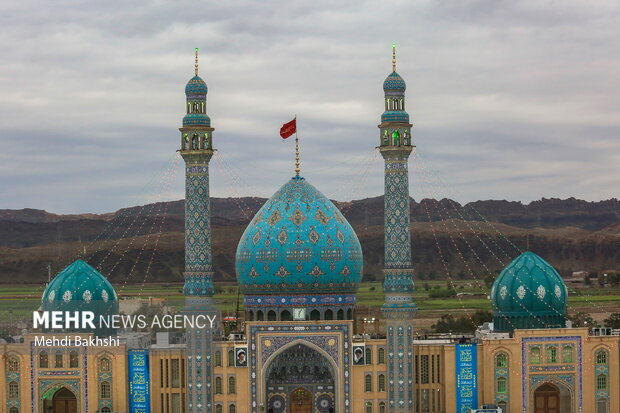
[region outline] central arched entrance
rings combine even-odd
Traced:
[[[64,387],[61,387],[54,393],[50,400],[48,399],[44,399],[44,413],[78,413],[77,399],[74,393]]]
[[[275,356],[265,370],[267,405],[266,413],[331,413],[335,412],[336,397],[334,368],[325,356],[315,349],[300,342],[287,348]]]
[[[535,408],[534,413],[560,413],[560,390],[555,386],[551,384],[545,384],[536,389],[534,396],[534,406]]]

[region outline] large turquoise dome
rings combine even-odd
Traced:
[[[200,77],[196,75],[189,80],[185,88],[186,95],[206,95],[208,92],[208,88],[206,82]]]
[[[532,252],[528,251],[522,254],[505,267],[493,284],[491,292],[491,298],[494,314],[494,330],[499,331],[512,331],[516,328],[542,328],[565,327],[567,299],[568,291],[562,278],[554,268],[542,258]]]
[[[110,316],[118,313],[118,297],[113,287],[104,276],[84,261],[79,258],[57,274],[46,288],[43,294],[41,307],[43,311],[91,311],[95,313],[95,325],[98,325],[100,316]],[[99,336],[113,335],[117,332],[112,329],[99,328],[94,333]]]
[[[392,72],[392,73],[388,75],[383,84],[384,91],[395,91],[404,92],[406,89],[406,84],[403,78],[396,72]]]
[[[239,284],[243,293],[267,295],[271,294],[328,293],[355,293],[362,278],[363,259],[360,243],[353,229],[334,204],[302,177],[294,177],[280,188],[263,206],[246,229],[239,243],[236,255],[236,269]]]

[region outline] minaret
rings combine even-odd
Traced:
[[[384,180],[384,240],[385,244],[384,257],[384,287],[385,300],[382,310],[386,322],[388,353],[388,411],[392,413],[414,412],[413,397],[413,320],[416,308],[412,298],[414,287],[411,253],[409,185],[408,176],[408,159],[413,147],[411,143],[411,126],[409,116],[405,110],[405,82],[396,71],[396,50],[393,44],[392,57],[392,72],[383,83],[385,95],[385,111],[381,116],[379,149],[385,161]]]
[[[186,114],[183,120],[183,125],[180,129],[182,136],[180,153],[185,162],[185,264],[184,279],[185,313],[189,315],[199,315],[216,316],[216,311],[211,299],[214,293],[211,241],[209,183],[209,161],[213,155],[212,134],[214,130],[206,113],[206,104],[207,86],[203,79],[198,76],[198,49],[196,49],[195,76],[189,80],[185,88],[186,100]],[[213,403],[212,398],[212,344],[214,332],[210,329],[188,328],[186,332],[187,354],[187,413],[211,412]]]

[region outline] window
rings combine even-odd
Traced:
[[[181,404],[181,394],[177,393],[172,393],[171,396],[171,407],[172,413],[182,413]]]
[[[370,365],[368,364],[372,364],[372,348],[368,347],[366,347],[365,352],[365,364]]]
[[[499,406],[502,410],[502,413],[508,413],[508,407],[506,402],[504,401],[500,401],[498,404],[498,408]]]
[[[381,374],[378,377],[378,391],[383,392],[385,392],[386,391],[385,386],[385,375]]]
[[[507,391],[507,382],[506,378],[502,377],[499,377],[497,380],[497,393],[506,393]]]
[[[215,366],[218,367],[222,366],[222,356],[221,351],[216,351],[215,356]]]
[[[79,358],[78,353],[76,350],[72,350],[69,354],[69,367],[72,368],[78,368]]]
[[[368,373],[365,377],[365,392],[371,392],[372,390],[372,376],[369,374]]]
[[[222,378],[220,377],[216,377],[215,382],[215,394],[222,394]]]
[[[13,357],[12,357],[8,359],[7,364],[7,368],[9,372],[18,372],[19,370],[19,362],[17,358]]]
[[[236,413],[236,406],[234,404],[230,404],[229,407],[229,413]]]
[[[597,378],[597,390],[607,390],[607,376],[604,374],[599,374]]]
[[[171,386],[172,388],[176,388],[180,387],[180,366],[179,359],[172,359],[171,362]]]
[[[99,411],[102,413],[111,413],[111,411],[109,407],[104,407]]]
[[[110,372],[110,359],[106,358],[102,358],[100,361],[100,372]]]
[[[17,407],[12,407],[9,409],[9,413],[19,413],[19,411]]]
[[[533,364],[537,364],[541,363],[541,351],[540,347],[532,347],[530,350],[530,363]]]
[[[102,381],[100,385],[100,398],[103,399],[107,399],[111,398],[111,390],[110,383],[106,381]]]
[[[222,405],[216,405],[216,407],[215,412],[218,413],[223,413],[223,409]]]
[[[365,413],[372,413],[373,411],[373,407],[372,402],[366,402],[365,405]]]
[[[228,378],[228,394],[235,394],[236,392],[236,382],[235,377],[232,376]]]
[[[228,366],[234,366],[235,363],[234,350],[232,350],[232,349],[228,351]]]
[[[378,351],[378,364],[385,364],[385,349],[383,348],[379,348]]]
[[[564,346],[562,349],[562,362],[565,363],[572,363],[573,361],[573,347],[569,345],[570,346]]]
[[[429,382],[429,356],[427,355],[422,355],[421,358],[421,383],[424,384],[428,384]]]
[[[9,384],[9,391],[8,398],[11,399],[18,399],[19,397],[19,386],[17,382],[15,381],[11,381]]]
[[[596,363],[599,364],[607,364],[607,353],[605,350],[601,350],[596,353]]]
[[[386,406],[385,402],[380,402],[379,405],[379,413],[386,413]]]
[[[607,404],[607,400],[605,399],[601,399],[597,401],[597,409],[596,413],[608,413]]]
[[[63,356],[62,352],[58,352],[55,354],[54,361],[54,367],[57,368],[62,368],[63,366]]]
[[[507,356],[505,353],[501,353],[496,356],[496,367],[500,368],[504,368],[508,366],[508,363]]]
[[[557,363],[557,348],[553,346],[547,348],[547,363]]]
[[[47,351],[44,350],[39,353],[39,368],[48,368],[49,366],[49,362],[48,355]]]

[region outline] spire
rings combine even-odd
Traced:
[[[195,75],[198,76],[198,53],[199,49],[197,48],[195,48]]]
[[[392,68],[393,72],[396,72],[396,44],[393,44],[392,47]]]
[[[295,140],[296,150],[296,154],[295,170],[296,176],[299,177],[300,169],[300,165],[299,146],[299,142],[297,134],[296,135]]]

